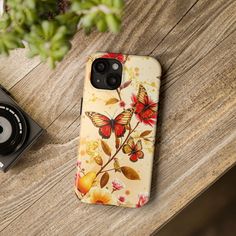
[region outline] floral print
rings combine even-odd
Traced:
[[[122,63],[123,64],[124,64],[126,60],[126,56],[122,54],[114,53],[108,53],[100,57],[103,58],[109,58],[116,59]]]
[[[157,96],[159,91],[160,83],[159,79],[161,71],[158,63],[150,57],[127,56],[113,53],[103,54],[99,53],[90,57],[87,67],[83,108],[79,154],[77,165],[76,186],[75,191],[82,202],[98,204],[124,206],[127,207],[141,207],[148,202],[151,184],[152,162],[154,153],[154,149],[158,103],[152,98]],[[118,60],[122,63],[124,68],[123,77],[123,81],[120,87],[114,91],[98,91],[90,84],[90,72],[93,61],[99,57],[106,58],[112,58]],[[152,127],[147,130],[146,126]]]
[[[120,104],[120,107],[124,108],[126,106],[125,102],[121,100],[119,104]]]
[[[113,191],[115,191],[120,190],[124,188],[124,185],[120,180],[116,179],[117,180],[113,180],[112,183]]]
[[[111,205],[113,202],[112,194],[106,189],[102,189],[97,187],[92,187],[89,193],[89,197],[85,200],[90,203],[96,204]]]
[[[125,201],[125,197],[123,196],[118,196],[118,199],[120,203],[124,203]]]
[[[148,202],[149,198],[148,194],[139,194],[138,204],[137,202],[136,207],[139,208],[146,204]]]

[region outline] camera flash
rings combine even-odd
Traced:
[[[115,70],[115,71],[119,69],[119,64],[115,63],[112,65],[112,69]]]

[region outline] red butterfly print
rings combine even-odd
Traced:
[[[135,143],[133,138],[131,136],[127,142],[128,143],[124,145],[122,150],[123,150],[124,153],[129,155],[130,156],[130,160],[134,162],[136,162],[138,159],[142,159],[144,157],[144,153],[142,151],[142,144],[141,140],[138,140],[136,144]]]
[[[127,58],[128,57],[122,54],[116,53],[108,53],[104,55],[100,58],[110,58],[115,59],[119,61],[123,64],[124,64]]]
[[[152,100],[148,95],[146,89],[143,87],[145,86],[140,85],[139,88],[138,94],[137,96],[133,95],[132,98],[133,103],[131,105],[135,110],[136,117],[137,117],[139,121],[143,123],[152,126],[154,123],[155,125],[155,120],[157,117],[157,103],[152,101]]]
[[[112,132],[114,132],[116,137],[118,138],[123,137],[126,131],[126,126],[129,124],[133,114],[133,109],[128,109],[117,115],[115,119],[111,119],[106,116],[99,113],[93,112],[86,112],[85,114],[90,118],[92,122],[95,127],[99,128],[99,133],[102,137],[102,138],[106,139],[110,138]]]

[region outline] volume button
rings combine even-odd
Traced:
[[[80,106],[80,116],[82,114],[83,102],[83,98],[82,96],[80,103],[81,103]]]

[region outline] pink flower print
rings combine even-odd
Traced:
[[[139,194],[138,198],[139,197],[138,203],[136,205],[137,208],[139,208],[146,204],[148,202],[149,198],[150,197],[146,194]]]
[[[118,198],[119,202],[124,203],[125,201],[125,197],[123,196],[119,196]]]
[[[117,179],[112,181],[113,191],[115,191],[120,190],[124,188],[124,184],[122,182]]]
[[[120,107],[124,108],[126,105],[124,101],[120,101],[119,106],[120,104]]]
[[[80,173],[79,172],[75,174],[75,181],[76,181],[82,177]]]
[[[81,167],[81,163],[82,165],[81,161],[77,161],[77,167]]]

